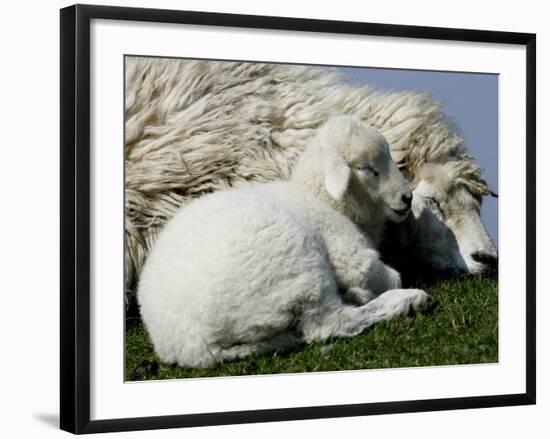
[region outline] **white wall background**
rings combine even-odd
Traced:
[[[59,196],[59,120],[58,116],[59,34],[58,9],[71,3],[56,0],[48,2],[30,1],[3,4],[1,17],[0,112],[0,223],[6,237],[0,241],[0,290],[5,303],[0,308],[0,431],[3,437],[58,437],[66,434],[57,430],[58,414],[58,378]],[[221,436],[246,438],[311,436],[331,438],[344,434],[361,437],[453,438],[476,437],[548,437],[550,426],[547,417],[550,412],[549,381],[545,370],[549,371],[548,324],[549,304],[543,293],[550,288],[550,281],[543,276],[550,262],[550,257],[541,250],[550,245],[550,234],[540,226],[550,221],[550,208],[545,205],[550,187],[550,174],[543,176],[542,165],[550,159],[549,149],[541,147],[550,141],[546,122],[550,116],[550,92],[546,79],[550,74],[550,30],[543,2],[532,0],[507,4],[495,1],[464,0],[453,4],[429,0],[378,2],[361,2],[346,0],[330,3],[283,0],[264,2],[249,0],[123,1],[102,0],[103,4],[332,19],[527,32],[537,32],[538,58],[538,225],[538,406],[337,419],[149,432],[123,433],[113,437],[169,437],[214,438]]]

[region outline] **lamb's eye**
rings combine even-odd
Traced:
[[[377,177],[379,174],[377,170],[373,167],[371,165],[365,164],[361,164],[356,167],[357,171],[358,170],[365,173],[370,173],[374,176]]]

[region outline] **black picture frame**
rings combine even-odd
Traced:
[[[60,10],[60,67],[61,109],[60,113],[61,149],[61,224],[61,275],[60,428],[73,433],[90,433],[292,420],[475,408],[534,404],[536,400],[535,301],[535,256],[536,250],[535,221],[536,177],[535,173],[536,109],[536,38],[535,34],[352,22],[167,10],[80,5],[75,5]],[[299,31],[472,42],[479,42],[521,45],[526,47],[526,144],[527,148],[526,239],[526,358],[525,393],[488,396],[307,407],[216,413],[187,414],[120,419],[90,420],[90,142],[90,23],[92,19],[118,20]]]

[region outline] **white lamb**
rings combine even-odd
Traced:
[[[434,301],[423,290],[401,289],[400,274],[380,261],[376,247],[387,219],[398,222],[406,218],[410,210],[412,195],[409,186],[391,158],[386,140],[373,128],[352,116],[341,116],[330,119],[310,142],[295,168],[290,182],[278,182],[212,193],[182,207],[163,229],[144,266],[138,289],[141,313],[159,357],[165,362],[194,367],[206,367],[218,362],[276,350],[287,349],[300,343],[359,334],[375,322],[429,308]],[[354,223],[360,223],[370,233],[368,238]]]

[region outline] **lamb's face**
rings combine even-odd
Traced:
[[[452,164],[448,163],[444,165],[429,165],[429,169],[421,173],[414,190],[413,212],[416,231],[414,241],[414,247],[417,252],[428,265],[435,269],[468,272],[474,274],[496,269],[497,253],[493,243],[481,221],[480,214],[480,202],[464,186],[457,184],[452,171]]]
[[[413,195],[409,185],[391,158],[387,142],[378,134],[376,139],[370,139],[354,148],[349,161],[349,165],[352,170],[351,193],[354,198],[367,201],[367,208],[374,203],[382,208],[386,218],[393,222],[402,222],[410,212]]]
[[[336,199],[346,194],[344,202],[352,205],[355,215],[359,218],[372,215],[374,212],[393,222],[401,222],[406,218],[410,211],[412,200],[412,192],[408,183],[391,157],[388,145],[384,138],[376,129],[354,117],[345,116],[330,119],[320,132],[320,137],[326,155],[333,155],[332,160],[328,160],[326,166],[333,167],[332,173],[341,179],[347,178],[347,185],[344,192],[334,189],[341,189],[342,185],[331,184],[331,172],[327,172],[326,183],[328,192]]]

